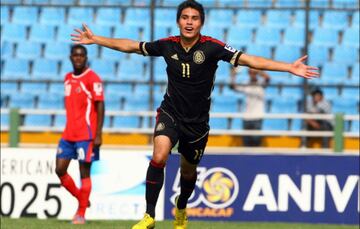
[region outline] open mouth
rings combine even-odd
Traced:
[[[189,32],[193,32],[191,31],[195,30],[191,27],[185,27],[185,31]]]

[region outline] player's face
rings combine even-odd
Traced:
[[[74,69],[77,70],[81,70],[85,68],[86,67],[87,57],[84,50],[81,48],[75,48],[71,54],[70,59],[72,63]]]
[[[196,9],[190,8],[185,8],[181,13],[180,17],[177,23],[179,27],[181,36],[188,39],[193,39],[197,38],[200,33],[200,28],[201,30],[202,24],[200,14]]]

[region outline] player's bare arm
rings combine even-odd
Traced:
[[[111,38],[95,35],[86,24],[83,24],[83,29],[75,29],[76,34],[71,34],[72,40],[76,44],[81,44],[86,45],[95,44],[116,50],[123,52],[130,53],[136,53],[141,54],[138,41],[127,39]]]
[[[102,143],[102,132],[104,117],[105,110],[105,106],[103,101],[96,101],[95,104],[95,108],[97,111],[97,116],[98,114],[97,120],[97,124],[96,135],[94,139],[94,146],[96,147],[100,147]]]
[[[238,64],[248,66],[257,69],[261,70],[278,71],[288,72],[301,77],[308,78],[315,78],[319,76],[319,73],[317,72],[318,68],[306,65],[302,62],[308,57],[306,55],[300,58],[292,63],[287,63],[264,58],[262,57],[245,54],[242,54],[239,59]]]

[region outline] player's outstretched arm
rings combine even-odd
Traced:
[[[246,54],[242,54],[239,59],[238,64],[248,66],[256,69],[274,71],[281,71],[288,72],[301,77],[308,78],[315,78],[319,76],[319,73],[317,72],[318,68],[306,65],[302,62],[308,57],[306,55],[300,58],[294,62],[292,63],[287,63],[264,58],[262,57],[254,56]]]
[[[130,53],[136,53],[141,54],[141,52],[139,46],[139,42],[133,40],[127,39],[123,39],[111,38],[95,35],[86,24],[83,24],[83,29],[75,29],[76,34],[71,34],[72,40],[76,44],[81,44],[86,45],[95,44],[116,50],[123,52]]]

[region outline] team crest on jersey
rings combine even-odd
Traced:
[[[81,88],[79,87],[76,88],[76,93],[81,93]]]
[[[205,60],[205,56],[203,52],[204,51],[198,50],[194,52],[193,59],[194,63],[198,64],[202,64]]]
[[[101,83],[95,82],[97,83],[94,83],[93,87],[96,94],[97,95],[99,96],[103,92],[103,88],[102,83]]]
[[[236,51],[236,49],[228,45],[224,45],[226,46],[224,48],[229,51],[235,53]]]
[[[161,122],[159,123],[158,123],[155,130],[157,131],[161,131],[165,129],[165,124]]]

